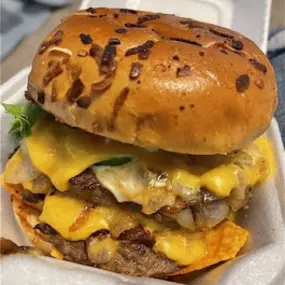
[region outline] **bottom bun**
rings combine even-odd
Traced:
[[[33,228],[39,223],[40,223],[39,219],[40,211],[27,204],[21,199],[18,196],[12,195],[12,199],[13,208],[16,220],[26,236],[32,245],[41,251],[44,255],[53,256],[57,251],[53,244],[47,241],[43,235]]]

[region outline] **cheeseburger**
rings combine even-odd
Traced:
[[[20,225],[35,248],[45,255],[124,274],[160,277],[187,273],[235,257],[247,240],[249,233],[234,223],[235,213],[246,207],[256,185],[272,175],[272,154],[269,142],[262,134],[269,125],[277,104],[274,72],[267,58],[252,41],[238,33],[221,27],[171,15],[123,9],[91,8],[75,13],[64,19],[56,29],[50,33],[41,45],[34,59],[28,81],[26,96],[30,103],[15,105],[2,104],[15,118],[10,133],[19,139],[19,146],[8,161],[1,178],[3,186],[11,192],[14,211]]]

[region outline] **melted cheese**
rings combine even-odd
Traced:
[[[171,172],[172,179],[170,180],[175,181],[176,181],[185,186],[186,188],[198,190],[201,186],[201,181],[199,176],[187,171],[183,169],[176,169]]]
[[[273,176],[276,172],[276,167],[273,148],[271,142],[264,137],[260,137],[253,143],[259,148],[261,155],[259,158],[259,167],[258,176],[255,182],[255,183],[263,181],[269,177]],[[258,167],[258,163],[257,166],[255,167]]]
[[[213,169],[203,174],[200,178],[201,182],[199,183],[205,187],[212,190],[213,194],[217,196],[218,197],[222,197],[229,196],[230,192],[236,187],[237,187],[239,182],[238,179],[239,168],[237,166],[229,164],[230,165],[223,165]]]
[[[163,152],[159,151],[154,154],[140,148],[105,139],[76,129],[73,129],[62,124],[48,119],[37,122],[32,131],[32,135],[25,139],[24,142],[27,146],[32,163],[36,169],[50,177],[53,184],[59,190],[64,191],[68,189],[68,180],[77,175],[93,164],[111,158],[118,156],[134,156],[151,162],[153,157],[155,162],[167,165],[170,161],[171,155]]]
[[[118,202],[126,202],[131,201],[136,203],[142,205],[142,211],[147,214],[152,214],[164,206],[170,206],[174,204],[176,195],[164,187],[151,187],[147,177],[147,173],[144,165],[139,162],[135,162],[116,167],[94,167],[92,168],[96,174],[96,176],[103,186],[111,191],[116,198]]]
[[[50,253],[51,256],[57,259],[63,260],[64,258],[63,254],[55,248],[54,247]]]
[[[149,214],[156,211],[160,207],[172,205],[176,196],[182,196],[190,199],[201,187],[205,187],[213,194],[220,197],[227,197],[235,187],[239,187],[240,183],[248,185],[253,185],[265,179],[273,173],[274,165],[273,153],[269,143],[265,138],[261,137],[239,152],[235,159],[230,156],[195,156],[195,163],[188,165],[185,161],[186,156],[162,151],[149,152],[145,149],[110,140],[71,128],[46,118],[35,125],[30,136],[24,140],[24,144],[30,157],[33,166],[40,172],[48,176],[56,188],[62,191],[68,190],[68,180],[97,162],[115,157],[128,156],[134,156],[137,162],[115,167],[93,167],[100,182],[113,193],[119,202],[131,201],[142,205],[144,212]],[[14,173],[21,173],[23,187],[33,191],[29,177],[30,173],[26,174],[27,170],[18,151],[7,164],[4,174],[4,181],[10,183],[21,183],[13,178]],[[141,171],[140,164],[149,169],[157,169],[167,174],[169,180],[164,184],[158,181],[153,182]]]
[[[200,259],[207,254],[207,250],[203,234],[201,233],[197,233],[195,234],[184,231],[170,231],[156,235],[155,236],[156,244],[155,242],[154,250],[158,252],[164,253],[168,258],[177,261],[181,265],[187,265],[191,264],[195,261]]]
[[[207,251],[205,242],[202,234],[193,234],[183,230],[171,231],[152,219],[145,216],[137,212],[136,213],[128,211],[119,207],[100,207],[92,208],[87,212],[88,204],[70,197],[57,195],[46,196],[42,213],[39,220],[48,224],[52,227],[64,238],[72,241],[85,240],[93,233],[101,229],[108,229],[111,233],[115,232],[115,236],[118,236],[116,227],[121,223],[121,231],[135,227],[140,224],[147,230],[150,230],[154,235],[156,242],[154,249],[155,251],[163,253],[171,259],[176,261],[179,265],[185,265],[189,264],[205,255]],[[74,229],[74,223],[79,220],[81,224]],[[97,251],[100,247],[99,244],[97,249],[96,245],[93,251]],[[82,219],[84,212],[86,217]],[[128,222],[132,219],[132,223]]]
[[[33,181],[31,180],[32,181],[28,181],[22,182],[23,188],[30,191],[34,193],[33,188]]]
[[[120,234],[119,223],[124,230],[137,226],[137,220],[126,210],[120,210],[116,207],[102,207],[98,206],[94,208],[89,208],[87,203],[79,200],[65,196],[53,195],[46,197],[40,219],[42,222],[47,223],[60,233],[63,238],[74,241],[83,240],[87,239],[90,235],[98,230],[103,229],[112,230],[115,236]]]

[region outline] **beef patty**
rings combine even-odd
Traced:
[[[175,272],[178,268],[177,264],[162,254],[154,252],[151,248],[144,244],[148,244],[142,238],[142,233],[139,234],[139,239],[134,239],[134,234],[123,234],[117,244],[117,251],[114,257],[107,263],[98,265],[94,264],[88,259],[87,246],[88,240],[84,241],[68,241],[64,239],[52,228],[46,224],[42,223],[35,226],[35,229],[40,231],[44,235],[45,239],[52,243],[63,255],[64,259],[70,261],[104,269],[109,271],[137,276],[159,276]],[[148,241],[150,235],[146,234]]]
[[[115,198],[111,192],[103,187],[100,183],[91,169],[88,169],[80,174],[69,180],[70,187],[68,191],[64,192],[64,195],[69,195],[75,198],[83,200],[90,203],[94,205],[108,206],[113,205],[118,203]]]
[[[156,253],[150,248],[142,244],[132,243],[128,241],[123,241],[119,243],[117,252],[115,256],[109,263],[101,265],[100,268],[110,271],[115,272],[137,276],[155,276],[157,277],[174,272],[178,269],[177,264],[173,261],[169,259],[163,254]]]
[[[96,205],[100,205],[104,206],[113,205],[118,203],[112,193],[107,189],[103,187],[97,178],[94,172],[90,169],[86,169],[85,171],[80,174],[69,180],[70,187],[68,191],[64,192],[64,194],[74,196],[74,197]],[[197,195],[196,200],[188,201],[179,196],[170,210],[170,207],[165,207],[162,212],[168,212],[177,213],[186,208],[198,204],[205,204],[210,203],[219,199],[215,197],[209,192],[204,188],[202,188]]]

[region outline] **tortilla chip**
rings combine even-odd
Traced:
[[[205,238],[208,250],[207,254],[202,259],[198,260],[192,264],[187,267],[181,269],[170,275],[179,275],[189,273],[196,270],[202,269],[220,262],[234,258],[246,242],[249,236],[249,232],[242,228],[238,226],[233,222],[229,220],[226,220],[214,229],[205,232]]]

